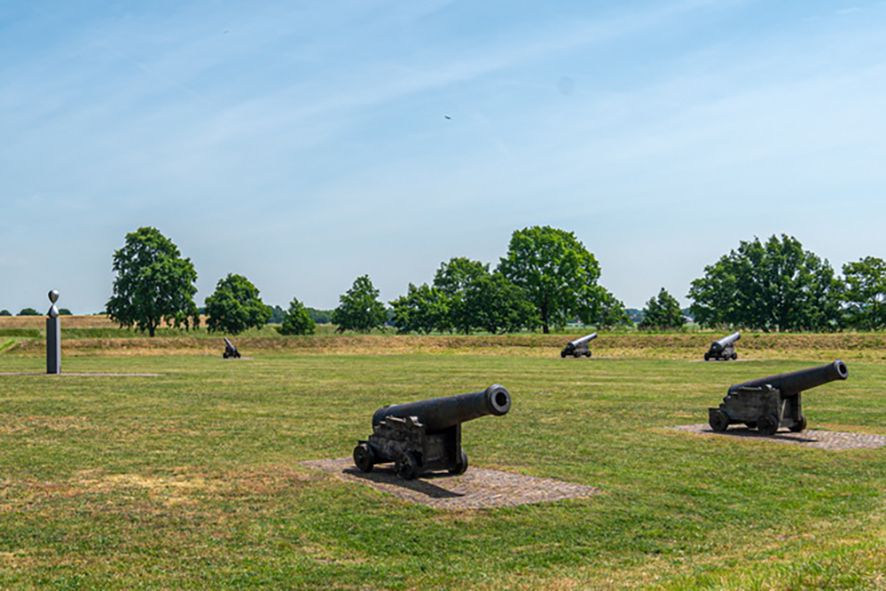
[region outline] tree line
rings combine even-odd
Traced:
[[[406,293],[385,305],[368,275],[361,275],[339,299],[339,305],[330,315],[307,307],[294,296],[287,310],[263,304],[259,290],[244,275],[230,274],[221,278],[201,309],[194,302],[197,274],[191,259],[183,257],[177,246],[155,228],[144,227],[126,235],[123,247],[113,253],[114,285],[106,309],[112,321],[153,335],[162,324],[189,329],[199,326],[202,311],[209,331],[236,334],[275,319],[282,334],[313,334],[317,321],[330,320],[338,329],[365,332],[391,325],[400,333],[446,332],[467,334],[477,331],[501,333],[540,329],[545,333],[574,321],[604,329],[633,324],[622,302],[598,282],[601,270],[596,258],[573,233],[544,225],[514,231],[505,254],[495,266],[460,256],[441,263],[430,284],[408,285]],[[737,327],[767,331],[802,330],[828,331],[849,328],[878,330],[886,328],[886,262],[872,255],[844,265],[839,277],[827,261],[804,249],[796,238],[783,235],[745,241],[704,269],[703,275],[691,283],[688,296],[692,301],[689,311],[696,323],[706,327]],[[676,329],[688,321],[675,298],[663,288],[644,307],[639,329]]]

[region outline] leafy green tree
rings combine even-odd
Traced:
[[[189,258],[183,258],[177,246],[153,227],[143,227],[126,235],[124,247],[114,252],[112,269],[116,274],[111,297],[105,306],[110,317],[121,326],[136,326],[139,331],[146,331],[153,337],[158,326],[163,322],[187,328],[199,326],[199,318],[193,298],[197,290],[195,285],[197,274]]]
[[[271,313],[267,322],[269,324],[282,324],[285,317],[286,313],[278,304],[273,306],[269,306],[270,312]]]
[[[523,290],[512,283],[500,271],[495,273],[483,275],[467,285],[464,296],[465,317],[469,320],[472,328],[478,328],[494,334],[499,333],[515,332],[525,328],[536,328],[540,322],[535,307],[527,298]]]
[[[868,256],[854,262],[848,263],[843,266],[844,283],[843,294],[848,324],[853,327],[868,330],[881,330],[886,328],[886,262],[878,257]]]
[[[0,310],[0,316],[9,316],[13,315],[8,311],[10,310],[2,309],[4,310]]]
[[[623,303],[610,292],[600,285],[592,285],[583,292],[579,302],[578,318],[586,325],[592,325],[598,328],[609,328],[630,325],[632,321]]]
[[[259,290],[244,276],[237,274],[229,274],[224,278],[220,279],[213,294],[205,299],[205,303],[207,315],[207,326],[210,332],[222,331],[231,334],[238,334],[250,328],[261,328],[271,316],[271,309],[261,301]]]
[[[300,335],[313,334],[315,331],[315,323],[307,309],[297,298],[293,298],[289,305],[289,309],[285,312],[281,326],[277,329],[281,334],[288,335]]]
[[[314,308],[308,307],[307,309],[312,319],[318,324],[328,324],[332,322],[331,317],[332,319],[333,310],[322,310]]]
[[[18,316],[38,316],[41,314],[36,309],[28,307],[21,310],[18,314]]]
[[[793,236],[772,237],[764,243],[757,238],[752,241],[741,241],[739,247],[705,268],[705,275],[692,282],[688,297],[694,301],[690,308],[696,321],[705,326],[725,325],[746,327],[765,331],[804,330],[826,330],[838,328],[840,319],[840,285],[830,264],[813,253],[803,249],[801,243]]]
[[[644,315],[643,321],[639,324],[639,328],[644,329],[654,329],[661,330],[681,328],[686,322],[678,301],[668,292],[662,287],[657,297],[650,298],[643,311]]]
[[[437,326],[437,330],[453,330],[466,334],[470,333],[477,323],[470,315],[466,302],[466,293],[474,283],[481,279],[489,276],[489,270],[488,265],[465,257],[455,257],[441,264],[434,277],[434,287],[445,296],[449,317],[449,323],[440,322]]]
[[[383,327],[386,319],[386,312],[383,303],[378,300],[379,292],[373,285],[368,275],[364,275],[357,278],[350,289],[339,297],[340,304],[333,313],[332,322],[338,325],[337,331],[353,330],[361,332],[369,332],[374,329]]]
[[[72,313],[70,309],[66,308],[60,308],[59,311],[59,315],[62,316],[68,316],[72,315]]]
[[[590,289],[596,285],[600,272],[598,261],[571,232],[546,226],[536,226],[513,232],[507,255],[501,259],[499,270],[513,283],[523,289],[530,301],[536,306],[544,333],[548,333],[551,325],[562,326],[571,318],[577,317],[581,311],[580,303],[595,295]]]
[[[403,333],[415,332],[427,334],[437,330],[443,330],[450,325],[448,298],[440,289],[424,284],[418,287],[410,283],[407,294],[390,302],[393,312],[393,323],[397,328],[398,332]]]

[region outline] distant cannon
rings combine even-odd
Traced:
[[[564,358],[570,355],[577,358],[582,356],[591,357],[592,353],[589,349],[589,342],[597,338],[597,333],[593,333],[569,342],[561,352],[561,358]]]
[[[775,375],[734,385],[729,388],[723,402],[716,408],[709,408],[709,423],[714,432],[725,432],[730,424],[743,423],[749,428],[756,429],[762,434],[769,436],[775,434],[780,427],[786,427],[795,432],[801,432],[807,427],[807,421],[801,410],[801,393],[806,390],[817,387],[832,381],[848,379],[848,370],[844,362],[837,360],[829,364],[788,373]]]
[[[225,350],[223,354],[223,359],[234,358],[240,358],[241,356],[238,350],[228,338],[224,337],[225,346]]]
[[[463,474],[468,466],[468,458],[461,446],[461,423],[488,415],[500,416],[508,413],[511,406],[511,395],[503,386],[495,384],[479,392],[382,407],[374,413],[372,418],[373,434],[366,440],[360,440],[353,453],[355,465],[363,472],[370,472],[376,464],[394,462],[397,475],[404,479],[412,479],[425,472],[436,470],[447,470],[454,475]]]
[[[735,350],[735,343],[742,337],[739,331],[713,342],[710,346],[709,351],[704,354],[704,360],[707,361],[711,359],[720,360],[735,360],[738,356]]]

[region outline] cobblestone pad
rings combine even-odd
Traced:
[[[305,461],[304,465],[327,472],[347,481],[358,482],[408,501],[446,510],[480,509],[557,501],[572,498],[586,498],[601,492],[597,488],[552,479],[538,478],[495,470],[472,467],[462,476],[428,475],[409,481],[400,480],[387,465],[376,467],[372,472],[365,474],[355,469],[351,457],[328,460]]]
[[[745,427],[730,427],[726,433],[714,433],[708,424],[693,424],[674,427],[671,429],[707,436],[718,437],[743,438],[772,441],[777,443],[794,444],[812,448],[834,450],[859,449],[873,449],[886,446],[886,436],[864,433],[822,431],[818,430],[807,430],[797,434],[783,429],[773,436],[767,437]]]

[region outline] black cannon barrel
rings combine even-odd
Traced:
[[[729,388],[730,393],[741,387],[757,387],[769,385],[780,390],[783,396],[790,396],[798,394],[803,391],[820,386],[831,381],[848,379],[848,370],[846,364],[840,360],[824,365],[788,373],[779,374],[734,385]]]
[[[493,384],[483,391],[382,407],[373,414],[372,422],[373,426],[390,416],[402,418],[414,416],[431,432],[440,431],[464,422],[488,415],[504,415],[510,410],[511,398],[506,388],[498,384]]]
[[[711,349],[715,351],[721,351],[741,338],[740,332],[736,332],[731,334],[716,341],[711,344]]]
[[[571,341],[570,340],[570,344],[577,347],[584,343],[588,342],[597,338],[597,333],[595,332],[575,340]]]

